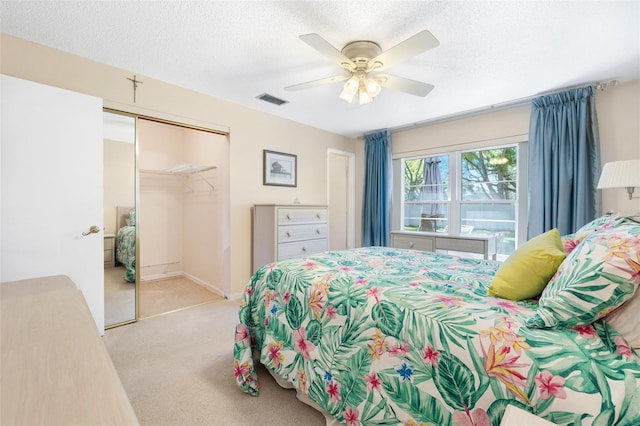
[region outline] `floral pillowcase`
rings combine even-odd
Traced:
[[[586,224],[573,234],[563,235],[561,239],[565,253],[568,254],[581,242],[587,237],[598,231],[603,230],[612,229],[628,220],[627,216],[612,214],[608,214],[595,219]]]
[[[527,326],[534,328],[570,328],[590,324],[594,321],[607,315],[632,297],[640,285],[640,223],[621,216],[605,216],[589,229],[580,229],[571,240],[581,242],[572,246],[570,252],[542,293],[536,313],[527,322]]]

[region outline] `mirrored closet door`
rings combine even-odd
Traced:
[[[136,312],[136,232],[136,150],[135,146],[136,132],[136,117],[104,110],[104,140],[104,182],[104,278],[105,328],[135,321],[137,317]]]

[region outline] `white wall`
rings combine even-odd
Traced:
[[[354,140],[280,118],[149,78],[133,70],[122,70],[1,33],[0,68],[1,73],[104,98],[105,107],[180,121],[190,124],[199,122],[203,127],[229,130],[229,181],[230,246],[228,253],[231,265],[229,294],[241,295],[251,275],[251,205],[259,203],[290,203],[297,197],[302,203],[325,204],[327,191],[326,160],[327,147],[350,152],[354,151]],[[298,154],[298,188],[262,186],[262,149]],[[135,74],[144,84],[139,86],[134,105],[131,81],[127,80]]]
[[[607,162],[632,159],[640,159],[640,80],[619,85],[597,93],[596,98],[596,105],[599,123],[601,146],[601,157],[603,164]],[[629,201],[625,189],[608,189],[602,191],[602,200],[603,212],[609,209],[623,212],[640,212],[640,198]],[[634,196],[640,197],[640,188],[636,188]]]
[[[392,132],[392,155],[408,154],[425,149],[442,151],[480,145],[487,141],[520,135],[529,135],[530,104],[504,109],[402,131]],[[640,159],[640,81],[633,81],[619,84],[596,93],[596,111],[598,116],[602,163],[626,159]],[[603,190],[603,211],[610,210],[625,212],[640,212],[640,198],[629,201],[623,189]],[[356,146],[358,170],[357,181],[357,188],[362,189],[363,175],[364,143],[360,139]],[[358,213],[357,237],[360,238],[361,221]],[[361,189],[358,193],[357,205],[362,206]]]
[[[356,244],[360,241],[363,165],[363,141],[350,139],[249,109],[136,74],[145,83],[139,87],[135,105],[132,100],[131,78],[135,72],[112,67],[2,34],[0,41],[0,72],[6,74],[104,98],[105,106],[132,112],[142,111],[159,116],[184,117],[185,122],[202,122],[212,128],[229,129],[229,183],[230,243],[229,255],[231,262],[229,293],[236,294],[242,293],[251,272],[251,205],[261,203],[290,203],[297,197],[302,203],[326,204],[326,158],[327,147],[356,153]],[[435,147],[528,133],[529,107],[524,106],[394,133],[392,137],[393,153],[425,146]],[[640,137],[638,128],[640,81],[618,85],[598,93],[596,103],[599,118],[603,161],[639,157]],[[298,155],[298,188],[262,186],[262,152],[264,148]],[[603,193],[603,209],[640,210],[639,200],[628,201],[623,190],[608,190]]]

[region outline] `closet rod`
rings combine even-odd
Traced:
[[[141,173],[162,175],[167,176],[179,176],[186,177],[195,174],[201,179],[210,187],[212,191],[215,191],[215,187],[206,177],[202,175],[202,171],[203,172],[209,171],[218,168],[215,166],[197,166],[189,164],[190,165],[183,165],[173,169],[162,170],[140,169]]]
[[[178,170],[166,169],[168,170],[139,169],[141,173],[154,174],[164,175],[179,176],[184,176],[190,174],[204,172],[218,168],[215,166],[202,166],[198,167],[194,166],[191,168],[186,168]]]

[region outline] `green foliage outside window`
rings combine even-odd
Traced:
[[[518,157],[517,146],[506,146],[499,148],[459,152],[430,157],[415,158],[404,160],[404,196],[402,224],[404,230],[435,232],[458,232],[476,235],[496,235],[499,255],[506,256],[514,250],[517,223],[516,214],[517,195]],[[450,169],[456,174],[449,180],[450,166],[449,161],[455,161],[457,166]],[[427,175],[430,181],[439,170],[439,183],[425,181]],[[451,199],[451,190],[458,194],[455,199]],[[455,221],[451,222],[450,214],[453,210]],[[433,171],[433,161],[438,164],[437,170]]]
[[[461,168],[462,186],[462,200],[516,200],[517,158],[517,147],[504,148],[466,152],[462,154]]]

